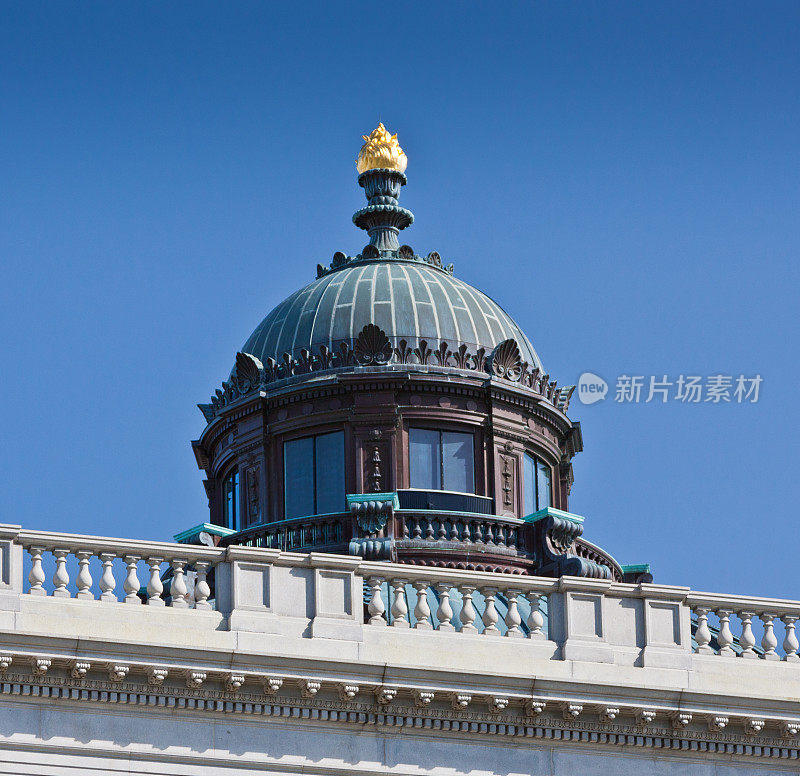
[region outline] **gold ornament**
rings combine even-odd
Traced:
[[[365,142],[360,151],[357,160],[357,167],[359,174],[371,169],[390,169],[405,172],[407,165],[407,157],[399,145],[396,134],[392,135],[387,131],[383,124],[379,123],[378,127],[368,136],[362,136]]]

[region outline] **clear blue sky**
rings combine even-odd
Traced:
[[[420,253],[437,249],[461,277],[497,299],[528,333],[550,373],[566,384],[588,369],[612,381],[620,374],[761,374],[764,380],[758,405],[573,403],[571,415],[582,422],[586,451],[576,458],[572,510],[586,516],[587,536],[627,563],[650,561],[658,581],[729,592],[797,597],[799,459],[798,450],[798,229],[800,134],[800,4],[792,3],[318,3],[17,3],[0,4],[0,209],[4,521],[33,528],[163,539],[207,517],[205,495],[189,444],[205,425],[197,407],[227,375],[236,351],[265,314],[339,250],[355,254],[366,241],[349,219],[363,201],[353,162],[362,140],[380,118],[398,135],[410,161],[402,203],[418,217],[405,239]]]

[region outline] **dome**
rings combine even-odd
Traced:
[[[446,271],[415,257],[411,260],[352,261],[346,266],[331,271],[291,295],[271,311],[250,336],[242,350],[255,356],[264,364],[271,358],[279,362],[286,352],[296,359],[303,348],[316,355],[322,345],[335,352],[341,343],[354,341],[366,325],[374,324],[386,333],[393,347],[417,347],[422,339],[434,350],[444,341],[454,351],[463,344],[471,354],[483,347],[487,355],[504,340],[512,339],[517,342],[522,359],[533,369],[541,367],[541,363],[530,342],[519,327],[500,306],[489,297]]]

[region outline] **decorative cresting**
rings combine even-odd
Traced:
[[[603,579],[613,579],[612,571],[608,566],[580,556],[575,553],[575,542],[583,534],[583,517],[549,507],[526,517],[526,521],[533,524],[535,532],[535,544],[541,556],[537,574],[556,577],[569,576]]]
[[[364,135],[365,142],[357,160],[359,174],[358,183],[364,188],[368,205],[354,214],[353,221],[358,227],[367,231],[370,237],[369,244],[362,254],[362,258],[370,258],[370,247],[374,252],[374,259],[385,253],[397,251],[399,247],[398,232],[413,223],[414,217],[410,211],[398,205],[399,189],[408,182],[404,174],[407,164],[407,158],[397,142],[396,135],[392,135],[380,124],[368,137]]]
[[[425,264],[452,276],[454,272],[454,263],[444,264],[439,253],[434,251],[424,256],[416,254],[410,245],[402,245],[395,251],[386,249],[380,252],[375,246],[367,245],[361,253],[354,256],[348,256],[340,251],[335,252],[329,265],[317,264],[317,279],[351,264],[366,261],[373,261],[382,257],[390,257],[395,260]]]
[[[498,345],[487,359],[483,347],[471,353],[464,343],[453,350],[445,340],[433,349],[424,338],[413,349],[405,339],[400,339],[394,348],[385,332],[373,323],[365,326],[354,340],[341,342],[334,353],[326,346],[321,346],[318,354],[313,354],[303,347],[297,359],[284,352],[279,360],[268,358],[265,364],[251,354],[239,352],[229,380],[224,382],[211,398],[210,403],[198,405],[208,422],[212,421],[222,409],[240,399],[265,389],[271,384],[294,376],[345,368],[386,366],[392,364],[451,369],[480,373],[518,384],[535,392],[565,414],[575,386],[558,387],[556,381],[550,381],[549,375],[521,360],[519,347],[515,340],[506,340]]]

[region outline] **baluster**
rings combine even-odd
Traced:
[[[527,626],[529,630],[528,638],[535,639],[544,639],[545,635],[543,630],[544,622],[544,618],[540,608],[540,601],[542,596],[536,593],[531,593],[527,596],[530,603],[530,613],[527,619]]]
[[[101,553],[99,556],[103,565],[103,572],[100,580],[99,585],[101,591],[100,600],[117,602],[117,599],[114,593],[116,582],[114,577],[112,565],[116,555],[113,553]]]
[[[786,631],[783,646],[785,654],[783,660],[790,662],[796,662],[800,660],[798,653],[800,646],[795,630],[796,626],[797,617],[792,615],[784,615],[781,619],[785,626]]]
[[[429,518],[431,517],[425,517],[426,528],[426,532],[425,537],[426,541],[433,541],[434,537],[434,527],[433,523],[434,521]]]
[[[521,623],[521,617],[518,610],[518,603],[517,599],[522,591],[510,589],[505,592],[508,605],[507,613],[505,619],[505,623],[507,627],[507,631],[505,635],[508,637],[522,637],[522,632],[520,627]]]
[[[719,654],[725,656],[735,656],[735,652],[731,646],[734,640],[730,627],[730,616],[733,612],[730,610],[720,609],[716,612],[720,621],[720,625],[717,640],[720,647]]]
[[[53,551],[56,561],[56,568],[52,580],[54,586],[53,597],[70,597],[71,595],[67,588],[70,580],[66,565],[66,559],[70,550],[62,549],[57,549]]]
[[[694,609],[697,616],[697,625],[695,635],[695,639],[698,645],[697,652],[714,654],[714,650],[709,646],[712,636],[708,624],[708,614],[710,610],[706,608],[698,607]]]
[[[498,545],[502,547],[506,545],[506,540],[504,526],[501,524],[497,526],[497,541]]]
[[[165,606],[165,602],[161,597],[163,590],[163,586],[161,579],[160,565],[164,559],[153,557],[146,560],[150,570],[150,577],[147,586],[147,591],[148,597],[147,604],[153,606]]]
[[[385,626],[387,623],[384,617],[385,607],[381,594],[383,579],[379,577],[372,577],[367,580],[372,592],[368,606],[368,612],[370,616],[369,623],[371,625]]]
[[[780,658],[776,651],[778,640],[774,633],[774,621],[776,614],[761,613],[760,618],[764,625],[764,632],[761,643],[762,648],[764,652],[762,657],[766,660],[779,660]]]
[[[404,515],[400,516],[402,528],[402,538],[406,540],[410,538],[410,534],[409,519]]]
[[[124,603],[138,605],[142,603],[138,594],[140,587],[137,570],[137,565],[140,559],[138,556],[125,555],[124,560],[126,565],[127,573],[123,584],[123,588],[125,595]]]
[[[421,522],[419,517],[413,517],[413,539],[417,540],[421,539],[422,532],[421,529]]]
[[[184,573],[185,561],[180,559],[173,559],[171,563],[173,571],[173,575],[170,587],[171,606],[175,608],[187,608],[189,605],[187,598],[188,589],[186,583]]]
[[[94,600],[94,596],[91,590],[92,582],[93,582],[89,566],[90,560],[93,555],[91,551],[79,551],[75,554],[79,561],[79,572],[76,578],[77,593],[76,597],[82,599],[90,599]]]
[[[417,600],[414,612],[416,620],[415,628],[418,629],[428,630],[432,629],[431,618],[431,614],[427,598],[427,594],[429,583],[425,581],[415,581],[413,585],[417,593]]]
[[[407,628],[411,626],[407,618],[408,612],[408,607],[406,599],[405,590],[406,580],[398,579],[393,579],[390,583],[394,592],[394,599],[391,606],[392,624],[395,627]]]
[[[509,548],[516,548],[517,544],[517,532],[515,526],[508,526],[506,536],[506,543]]]
[[[450,536],[449,538],[451,542],[457,542],[459,538],[459,525],[457,520],[453,519],[450,524]]]
[[[450,601],[450,592],[452,585],[448,583],[436,583],[436,589],[439,595],[439,603],[436,615],[439,623],[438,630],[454,631],[454,626],[451,621],[454,613]]]
[[[439,519],[438,537],[437,537],[439,541],[445,541],[447,534],[446,527],[446,523],[444,519]]]
[[[496,588],[486,588],[482,589],[485,600],[485,607],[482,620],[484,625],[483,635],[499,635],[499,630],[496,625],[499,619],[495,604],[495,598],[498,591]]]
[[[472,601],[472,596],[476,589],[474,586],[462,585],[460,589],[462,596],[462,606],[459,618],[462,624],[461,632],[470,632],[477,631],[477,627],[474,624],[477,614]]]
[[[44,585],[46,577],[42,565],[42,554],[46,549],[42,547],[31,546],[29,552],[32,563],[31,569],[28,576],[29,586],[29,594],[42,596],[47,595]]]
[[[738,614],[742,624],[742,632],[739,641],[742,651],[740,657],[751,659],[757,658],[757,655],[753,649],[756,643],[751,624],[752,618],[756,614],[752,612],[739,612]]]
[[[493,546],[495,545],[493,529],[495,527],[490,523],[485,523],[485,529],[484,540],[485,544]]]
[[[210,586],[207,581],[207,574],[211,564],[207,561],[197,561],[195,564],[196,575],[195,588],[195,609],[210,610],[212,607],[208,599],[211,594]]]
[[[484,534],[484,526],[482,522],[476,519],[473,523],[473,542],[482,543],[484,539],[483,532]]]

